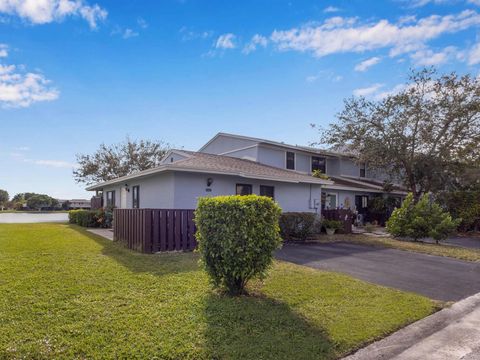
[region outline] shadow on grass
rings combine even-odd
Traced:
[[[181,252],[175,253],[153,254],[144,254],[125,248],[119,243],[106,239],[101,236],[89,232],[84,228],[74,225],[69,224],[68,227],[74,231],[78,232],[87,237],[93,240],[102,247],[102,254],[111,258],[120,264],[126,267],[133,272],[144,273],[150,273],[156,275],[162,275],[176,273],[189,272],[198,270],[198,255],[191,253],[186,254]]]
[[[249,296],[231,297],[213,293],[207,297],[205,307],[206,323],[205,338],[208,357],[214,359],[329,359],[337,357],[334,346],[323,330],[313,325],[297,314],[287,305],[260,296]]]
[[[325,331],[298,314],[288,305],[261,295],[254,295],[231,297],[208,289],[205,293],[202,289],[198,295],[203,298],[200,308],[190,310],[203,330],[200,339],[184,340],[198,342],[199,358],[218,359],[329,359],[336,358],[335,344],[328,337]],[[166,274],[192,272],[198,271],[198,258],[196,254],[175,253],[150,255],[142,254],[126,249],[120,244],[110,241],[74,225],[69,225],[70,228],[93,240],[101,246],[101,253],[110,257],[120,264],[132,271],[149,273],[159,276]]]

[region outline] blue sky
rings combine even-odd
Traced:
[[[76,153],[92,153],[102,141],[108,144],[122,141],[126,136],[163,140],[175,146],[195,150],[220,131],[266,138],[296,144],[306,144],[319,139],[309,124],[327,125],[342,108],[343,99],[356,94],[378,99],[401,87],[410,68],[434,65],[442,72],[455,70],[477,75],[480,62],[480,0],[306,1],[223,1],[165,0],[161,1],[47,0],[0,0],[0,186],[12,195],[19,192],[35,191],[62,198],[90,197],[82,186],[74,183],[72,173]]]

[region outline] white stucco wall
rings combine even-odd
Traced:
[[[127,204],[126,205],[127,208],[132,208],[133,198],[132,186],[140,186],[140,208],[171,208],[175,205],[173,200],[174,192],[173,173],[167,173],[169,172],[129,181],[126,182],[130,191],[126,195]],[[125,183],[120,186],[104,187],[104,204],[106,204],[106,195],[107,191],[116,190],[115,201],[115,207],[121,207],[121,196],[122,188],[125,188]]]
[[[174,174],[175,180],[175,187],[174,204],[175,208],[182,208],[191,209],[196,207],[198,197],[203,196],[234,195],[236,190],[236,184],[251,184],[253,193],[260,194],[260,185],[274,186],[275,195],[275,199],[285,212],[290,211],[296,211],[315,212],[315,209],[310,208],[310,184],[296,184],[248,179],[240,177],[219,175],[177,172]],[[319,185],[312,185],[311,193],[312,198],[320,201],[321,193],[321,189]],[[209,177],[213,179],[213,183],[210,187],[211,191],[207,191],[206,182]]]
[[[237,150],[235,151],[229,152],[225,154],[227,156],[250,160],[255,161],[257,161],[258,155],[258,146],[253,146],[255,147],[250,147],[246,149]]]
[[[233,150],[240,149],[256,144],[256,142],[251,140],[245,139],[241,139],[230,137],[220,135],[204,148],[202,152],[206,153],[215,154],[221,154],[225,152]]]
[[[202,173],[174,172],[169,172],[127,182],[130,190],[127,194],[127,208],[132,208],[132,186],[140,185],[140,208],[162,208],[195,209],[199,197],[204,196],[234,195],[236,190],[236,184],[251,184],[253,193],[260,194],[260,185],[274,186],[275,198],[284,212],[298,211],[315,212],[316,210],[310,207],[310,198],[315,199],[320,203],[321,193],[321,185],[299,184],[257,180],[240,177]],[[106,191],[116,190],[116,206],[120,207],[121,189],[126,185],[104,187],[104,201],[106,201]],[[212,178],[214,183],[207,189],[207,178]]]

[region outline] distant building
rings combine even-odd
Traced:
[[[59,206],[65,209],[89,209],[91,208],[91,204],[90,200],[82,199],[73,199],[69,200],[61,199],[57,199],[58,203],[59,201]]]

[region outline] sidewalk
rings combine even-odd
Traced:
[[[92,233],[103,237],[109,240],[113,241],[113,231],[110,229],[88,228],[87,231]]]
[[[450,308],[444,309],[428,317],[410,325],[400,330],[388,337],[372,344],[343,359],[345,360],[384,360],[388,359],[403,360],[423,359],[436,360],[453,360],[457,359],[466,360],[480,359],[480,293],[453,304]]]

